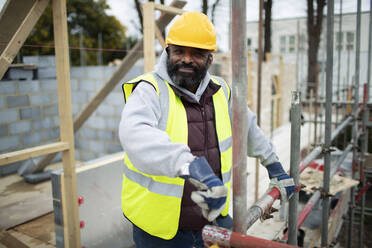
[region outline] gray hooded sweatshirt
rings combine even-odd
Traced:
[[[188,174],[188,165],[196,158],[191,153],[190,149],[186,144],[176,143],[172,143],[167,133],[158,128],[159,121],[162,114],[160,104],[159,98],[153,86],[148,83],[139,83],[133,92],[127,100],[123,110],[119,127],[119,138],[122,146],[133,164],[140,171],[147,174],[158,176],[176,177],[182,175]],[[248,152],[248,156],[259,158],[262,164],[265,166],[278,161],[273,145],[265,136],[262,131],[257,125],[256,116],[248,108]],[[193,99],[198,102],[207,86],[210,81],[210,75],[208,72],[200,84],[195,94],[173,83],[167,72],[167,62],[168,56],[165,48],[155,69],[155,73],[161,78],[165,80]],[[231,109],[231,98],[228,105]]]

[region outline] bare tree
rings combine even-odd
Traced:
[[[315,89],[315,84],[317,81],[317,70],[318,52],[321,36],[323,16],[323,11],[326,4],[326,0],[307,0],[307,20],[308,42],[308,66],[307,83],[308,81],[307,90],[308,97],[311,89]],[[316,2],[316,9],[314,9],[314,2]]]
[[[272,52],[271,51],[271,20],[272,0],[265,0],[263,5],[265,18],[264,23],[264,59],[266,62],[266,53]]]

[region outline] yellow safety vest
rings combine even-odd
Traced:
[[[157,237],[168,240],[173,238],[176,234],[178,230],[182,197],[183,193],[184,179],[178,177],[174,178],[163,176],[153,176],[139,171],[131,162],[126,153],[125,155],[124,164],[124,171],[122,188],[121,203],[124,215],[134,224],[141,229],[150,234]],[[172,142],[188,144],[188,131],[186,111],[179,97],[174,92],[167,82],[154,73],[147,73],[123,84],[123,90],[126,100],[133,91],[133,87],[140,81],[146,81],[150,83],[155,87],[157,94],[160,98],[160,104],[162,111],[162,116],[159,122],[159,128],[166,131]],[[217,136],[221,158],[221,171],[223,183],[228,189],[228,195],[225,209],[220,213],[224,216],[228,215],[230,193],[232,158],[232,138],[231,123],[228,103],[228,99],[230,95],[230,89],[226,83],[220,79],[212,78],[213,82],[222,86],[213,96]]]

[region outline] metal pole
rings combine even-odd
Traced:
[[[370,0],[369,26],[368,54],[367,81],[364,98],[365,99],[363,109],[364,109],[363,113],[362,126],[363,133],[361,145],[361,154],[362,158],[361,158],[363,169],[365,168],[365,156],[368,149],[368,130],[366,126],[369,118],[369,110],[367,105],[369,98],[370,81],[371,73],[371,61],[372,39],[372,0]],[[365,205],[365,194],[362,195],[361,208],[360,230],[359,235],[359,247],[363,247],[364,239],[364,227]],[[366,184],[366,181],[363,177],[362,184],[362,188],[364,188]]]
[[[242,221],[246,213],[247,197],[246,188],[247,190],[247,146],[248,124],[247,122],[248,118],[246,98],[247,94],[247,85],[246,30],[246,0],[237,0],[232,2],[232,38],[232,62],[232,125],[233,147],[233,230],[237,232],[243,233],[247,230],[244,230]]]
[[[97,65],[101,65],[103,64],[102,49],[102,32],[98,33],[98,49],[99,47],[97,54]]]
[[[209,247],[214,245],[218,245],[220,247],[248,248],[293,248],[298,246],[293,246],[269,240],[259,238],[230,231],[230,230],[215,226],[207,225],[202,229],[202,236],[204,241],[205,247]]]
[[[300,153],[300,147],[301,125],[301,100],[299,91],[294,91],[296,92],[292,92],[292,96],[291,116],[291,139],[290,162],[290,176],[294,179],[295,185],[299,185],[299,175]],[[297,210],[299,197],[299,193],[296,191],[289,201],[288,226],[289,235],[288,244],[295,245],[297,246],[297,218],[298,220]]]
[[[327,247],[328,239],[328,222],[330,202],[329,201],[330,175],[330,169],[331,161],[330,152],[331,140],[332,124],[331,126],[332,118],[332,96],[333,62],[333,45],[334,19],[334,0],[329,0],[327,3],[327,44],[326,85],[326,94],[325,115],[324,150],[325,151],[324,158],[324,166],[323,189],[322,195],[323,199],[322,220],[322,226],[321,247]]]
[[[258,39],[258,58],[257,85],[257,125],[260,126],[261,120],[261,90],[262,68],[262,62],[263,58],[262,43],[262,33],[263,25],[262,20],[263,0],[260,0],[259,5],[259,23],[258,32],[259,30]],[[255,173],[255,201],[259,200],[258,199],[259,183],[259,162],[257,158],[256,160]]]
[[[359,103],[359,76],[360,54],[360,40],[361,18],[361,0],[358,0],[357,7],[357,19],[356,40],[355,63],[355,80],[354,97],[353,114],[357,111]],[[355,206],[354,192],[355,190],[353,186],[350,191],[350,199],[349,218],[349,222],[348,237],[349,235],[347,246],[349,248],[353,246],[353,239],[354,231],[353,233],[354,211],[354,204]],[[352,135],[354,150],[353,148],[352,177],[353,179],[355,175],[354,169],[358,159],[358,153],[357,149],[358,141],[357,134],[358,136],[358,123],[357,116],[355,116],[352,131]]]
[[[342,46],[338,47],[337,46],[338,52],[338,64],[337,89],[337,101],[341,100],[340,99],[340,77],[341,59],[341,54]],[[340,0],[340,5],[339,24],[339,32],[338,41],[342,44],[343,35],[342,34],[342,4],[343,0]],[[336,122],[338,122],[339,106],[338,104],[336,107]],[[345,38],[346,40],[346,37]]]

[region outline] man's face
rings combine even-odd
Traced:
[[[170,45],[167,50],[168,54],[167,69],[170,77],[174,83],[191,91],[195,93],[201,81],[205,76],[208,69],[213,59],[212,54],[207,50],[195,48],[172,45]]]

